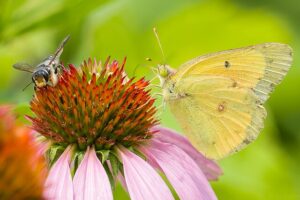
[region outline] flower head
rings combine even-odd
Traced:
[[[32,119],[34,128],[40,133],[51,140],[55,143],[68,145],[73,144],[81,150],[86,150],[88,146],[94,145],[96,150],[108,150],[118,145],[129,147],[143,142],[152,137],[153,133],[149,128],[153,126],[156,122],[154,118],[155,108],[153,105],[154,101],[145,89],[149,83],[143,79],[141,79],[135,82],[131,79],[127,81],[124,75],[123,67],[118,68],[118,63],[114,62],[103,69],[100,64],[89,61],[84,63],[79,72],[72,64],[69,71],[64,71],[63,76],[56,87],[49,87],[40,89],[36,92],[36,96],[31,103],[32,110],[36,113],[37,117]]]
[[[9,106],[1,106],[0,109],[0,199],[42,199],[43,195],[43,186],[45,178],[44,163],[43,157],[37,153],[39,149],[36,143],[34,143],[34,139],[29,128],[21,126],[15,124],[15,119]]]
[[[51,144],[47,154],[52,167],[46,183],[47,191],[45,197],[67,199],[112,199],[112,188],[116,180],[120,180],[128,191],[132,199],[173,199],[171,192],[156,170],[163,172],[167,177],[180,197],[187,199],[192,196],[207,199],[214,199],[215,195],[210,187],[206,177],[216,179],[221,172],[217,165],[211,161],[204,158],[199,152],[194,149],[186,139],[169,130],[157,126],[158,122],[155,117],[154,99],[150,96],[149,82],[144,79],[135,80],[129,79],[124,71],[125,60],[121,66],[115,60],[110,64],[108,59],[104,65],[90,59],[77,68],[70,64],[69,69],[64,69],[58,84],[54,87],[38,88],[31,103],[31,108],[37,117],[29,117],[33,124],[33,128],[43,135]],[[183,185],[191,190],[182,190]],[[172,141],[167,137],[176,138]],[[71,171],[75,172],[72,178]]]

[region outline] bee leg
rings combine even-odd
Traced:
[[[61,65],[60,64],[55,68],[54,73],[57,75],[60,70],[61,72]]]
[[[57,76],[57,74],[62,72],[64,68],[65,67],[61,64],[59,64],[55,67],[54,72],[56,74]]]
[[[65,66],[61,64],[58,65],[58,66],[61,70],[66,68],[65,67]]]

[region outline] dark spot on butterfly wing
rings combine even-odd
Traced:
[[[272,64],[274,61],[274,59],[269,59],[269,64]]]
[[[243,140],[243,143],[247,145],[251,143],[253,141],[251,139],[247,138]]]
[[[229,68],[231,65],[229,61],[225,61],[224,64],[225,68]]]
[[[235,81],[234,80],[232,86],[233,88],[237,87],[237,82]]]
[[[219,104],[217,109],[220,113],[221,112],[225,111],[226,106],[225,108],[226,104],[226,102],[223,102]]]

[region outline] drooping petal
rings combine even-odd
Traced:
[[[191,199],[212,200],[217,199],[208,181],[205,176],[195,162],[182,150],[176,146],[169,143],[165,143],[153,141],[149,147],[142,149],[148,157],[152,157],[157,163],[165,174],[172,185],[176,191],[180,199]]]
[[[33,141],[37,144],[38,150],[37,154],[40,155],[45,155],[46,152],[49,148],[51,144],[52,143],[48,141],[44,141],[46,140],[40,135],[36,132],[35,131],[31,131],[30,134]]]
[[[70,152],[71,148],[69,145],[63,153],[55,163],[51,169],[48,175],[47,179],[45,183],[45,193],[44,195],[46,199],[57,200],[73,200],[73,187],[71,174],[70,169],[70,156],[71,158]]]
[[[190,156],[197,164],[201,169],[205,175],[209,180],[216,180],[223,173],[220,167],[213,161],[209,159],[208,159],[204,156],[198,151],[192,145],[185,137],[174,131],[170,129],[159,126],[152,127],[152,131],[159,131],[159,134],[155,134],[155,138],[152,139],[157,140],[159,141],[173,144],[177,146]]]
[[[75,174],[73,182],[74,186],[74,194],[75,200],[112,200],[113,198],[110,182],[105,170],[101,163],[97,157],[95,150],[92,148],[88,149]]]
[[[174,199],[169,189],[157,172],[146,162],[138,156],[126,149],[122,149],[120,152],[122,158],[125,178],[128,191],[132,200],[148,200],[161,199],[165,200]]]
[[[128,190],[124,176],[120,173],[117,175],[117,178],[120,182],[123,188],[128,192]]]

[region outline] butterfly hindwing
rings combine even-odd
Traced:
[[[257,97],[252,90],[244,88],[239,88],[234,86],[234,81],[230,79],[216,76],[207,76],[203,77],[193,77],[182,79],[180,94],[183,98],[168,101],[171,110],[181,125],[184,131],[194,145],[209,158],[219,159],[234,152],[239,150],[244,146],[256,138],[263,125],[263,120],[267,114],[262,106],[260,101],[257,101]],[[210,90],[203,90],[208,87]]]

